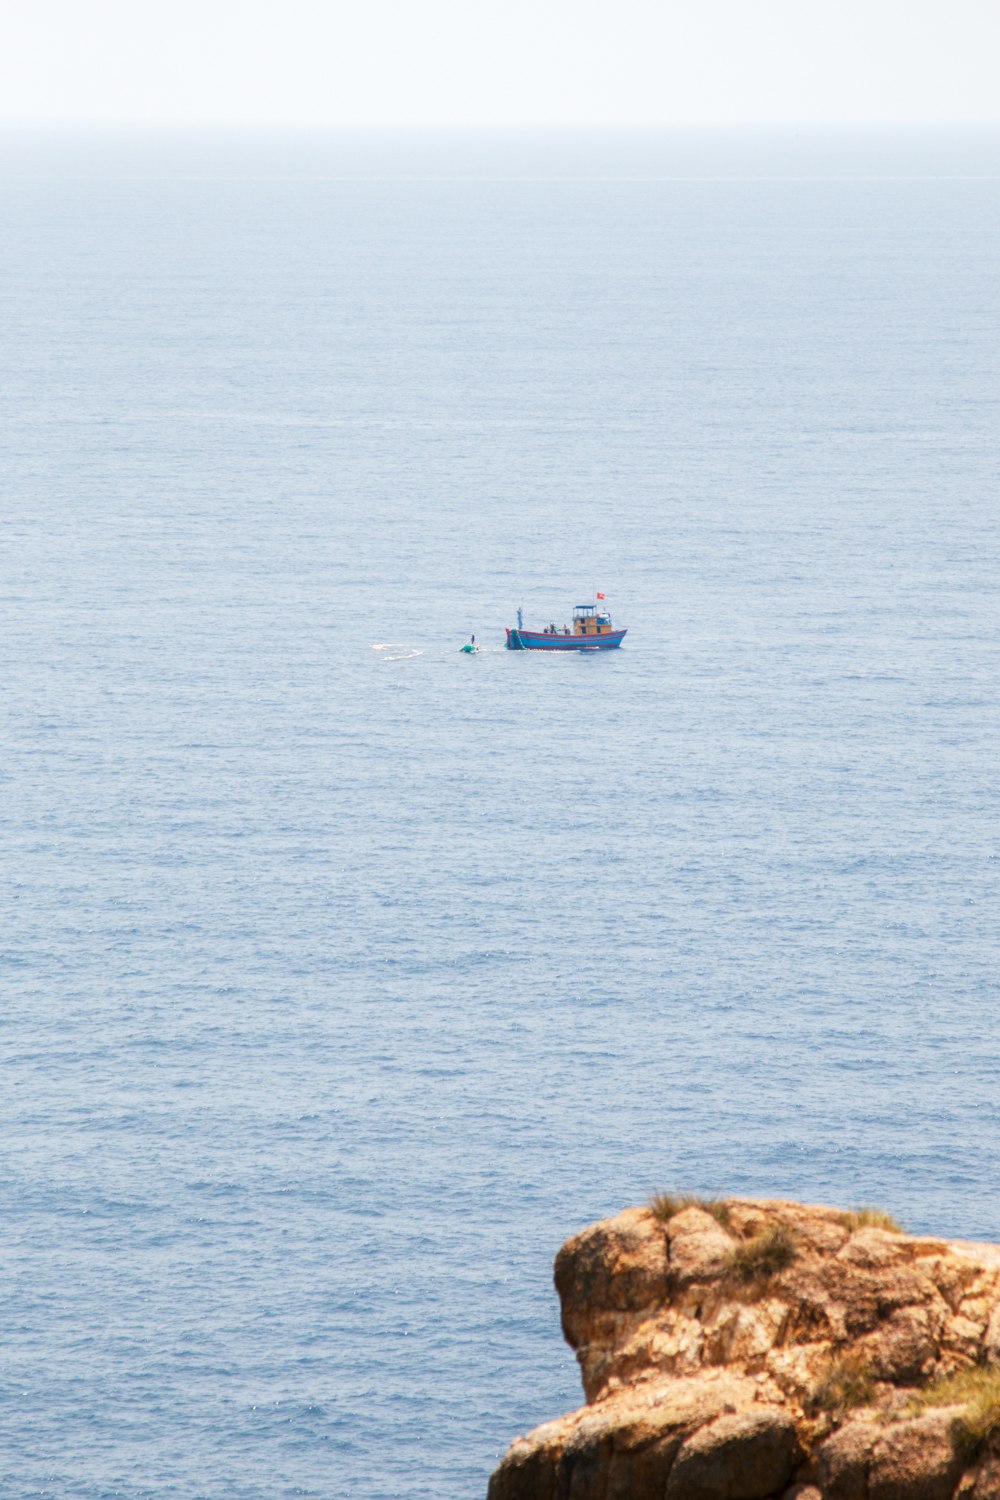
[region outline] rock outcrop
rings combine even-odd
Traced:
[[[592,1226],[563,1245],[554,1265],[564,1333],[579,1360],[587,1405],[514,1441],[490,1482],[489,1500],[832,1500],[1000,1500],[1000,1246],[911,1237],[886,1226],[886,1217],[763,1199],[704,1203],[663,1199]]]

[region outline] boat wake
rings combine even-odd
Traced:
[[[421,650],[413,648],[398,643],[372,643],[371,650],[384,654],[381,659],[387,661],[400,661],[420,657],[425,653]]]

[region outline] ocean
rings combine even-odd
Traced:
[[[0,1494],[61,1500],[476,1500],[510,1438],[582,1399],[551,1283],[551,1258],[566,1235],[661,1188],[886,1206],[917,1232],[1000,1239],[998,684],[999,676],[1000,132],[695,132],[656,134],[14,136],[0,142],[2,873],[0,920]],[[620,652],[558,656],[503,651],[504,625],[561,623],[598,589],[627,636]]]

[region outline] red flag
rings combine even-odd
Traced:
[[[599,592],[595,595],[597,600],[605,600],[605,594]]]

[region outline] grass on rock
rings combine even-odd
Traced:
[[[866,1361],[857,1353],[846,1352],[832,1358],[825,1374],[813,1394],[812,1403],[816,1409],[837,1415],[857,1407],[870,1404],[875,1394],[875,1381]]]
[[[786,1226],[779,1224],[766,1228],[736,1246],[730,1254],[727,1268],[729,1276],[739,1284],[750,1287],[760,1285],[791,1264],[797,1253],[794,1238]]]
[[[681,1195],[656,1192],[650,1200],[649,1206],[658,1220],[665,1223],[685,1209],[695,1207],[710,1214],[723,1228],[728,1229],[730,1225],[730,1213],[728,1205],[722,1200],[706,1199],[693,1195]]]
[[[1000,1367],[977,1366],[937,1379],[911,1397],[907,1407],[911,1413],[934,1407],[960,1406],[964,1409],[952,1422],[952,1432],[957,1445],[967,1454],[973,1454],[989,1439],[1000,1433]]]
[[[887,1211],[876,1207],[866,1206],[845,1212],[840,1215],[840,1222],[851,1232],[864,1228],[873,1227],[895,1233],[905,1233],[903,1227],[895,1217]]]

